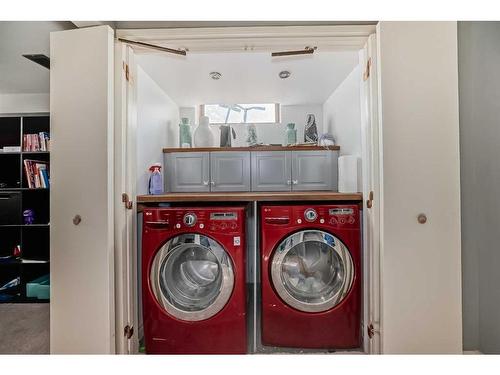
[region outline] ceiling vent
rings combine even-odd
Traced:
[[[50,59],[48,56],[41,54],[26,54],[22,56],[48,69],[50,69]]]

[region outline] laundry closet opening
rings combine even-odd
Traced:
[[[213,181],[205,191],[228,196],[237,191],[244,196],[245,192],[258,191],[258,198],[220,198],[212,202],[206,196],[198,201],[193,198],[158,201],[140,205],[137,221],[136,247],[132,252],[131,263],[135,294],[131,297],[132,314],[137,316],[137,340],[144,344],[143,306],[144,280],[153,280],[141,274],[145,269],[141,261],[143,245],[143,214],[153,206],[182,210],[189,208],[184,215],[218,207],[236,216],[231,207],[245,207],[244,249],[246,304],[246,353],[273,353],[332,352],[337,351],[374,352],[378,350],[367,333],[367,326],[377,319],[377,297],[370,292],[376,290],[373,252],[367,250],[374,234],[373,223],[367,223],[362,195],[369,188],[373,177],[370,124],[370,90],[365,86],[370,70],[365,42],[358,45],[347,48],[316,45],[291,45],[250,48],[202,48],[196,43],[183,55],[161,52],[134,46],[134,67],[126,67],[133,73],[129,90],[133,90],[129,123],[135,121],[135,133],[131,138],[130,175],[134,176],[136,193],[138,197],[152,196],[151,166],[161,166],[163,192],[176,192],[169,169],[175,161],[170,158],[173,153],[188,154],[192,152],[221,153],[229,150],[247,152],[254,158],[252,150],[315,143],[316,148],[335,152],[335,163],[327,166],[333,171],[332,185],[307,191],[292,202],[282,198],[270,199],[279,189],[255,189],[255,172],[249,172],[248,186],[214,192]],[[335,262],[353,251],[359,253],[339,271],[346,281],[340,284],[346,294],[358,282],[359,304],[353,305],[359,315],[355,332],[358,344],[335,342],[329,347],[328,342],[316,345],[314,334],[302,344],[289,345],[290,341],[282,345],[263,342],[264,325],[262,319],[263,277],[268,271],[263,260],[262,236],[265,230],[260,214],[268,207],[272,209],[290,207],[290,216],[295,215],[295,207],[314,207],[322,216],[324,208],[340,204],[352,205],[358,228],[357,249],[341,250],[324,264]],[[324,283],[316,288],[328,290],[328,276],[315,277],[321,272],[317,270],[309,275],[310,280],[290,279],[284,288],[299,283]],[[351,163],[349,182],[338,178],[338,163],[345,155]],[[338,202],[327,201],[321,194],[338,191],[358,194],[354,202],[347,195]],[[306,297],[307,305],[319,305],[330,297]],[[291,50],[309,53],[273,56],[273,52]],[[322,174],[328,174],[324,164],[309,164],[311,170],[320,169]],[[330,312],[343,304],[339,296],[339,302],[328,307]],[[169,304],[176,305],[174,294],[166,298]],[[330,236],[326,234],[324,247],[330,246]],[[351,280],[347,275],[355,265],[356,269]],[[177,190],[189,198],[190,190]],[[324,310],[319,309],[309,313],[322,315]],[[193,216],[198,220],[206,214],[202,212]],[[288,262],[301,254],[290,255]],[[291,308],[300,311],[300,303]],[[332,295],[339,291],[332,289],[328,292]],[[266,202],[259,201],[267,193]],[[294,181],[289,182],[292,193]]]

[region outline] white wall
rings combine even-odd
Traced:
[[[341,146],[340,155],[355,155],[361,158],[361,123],[360,100],[360,92],[361,68],[359,64],[353,70],[332,94],[325,102],[323,106],[324,132],[329,133],[333,135],[337,144]]]
[[[50,95],[41,93],[32,93],[30,94],[0,94],[0,114],[19,113],[29,113],[50,112]]]
[[[137,98],[137,194],[148,194],[149,167],[154,163],[161,163],[163,166],[163,156],[162,149],[165,147],[178,147],[178,139],[179,107],[170,98],[151,78],[139,65],[137,71],[137,83],[138,87]]]
[[[460,197],[457,42],[457,22],[380,22],[377,27],[379,54],[379,79],[382,158],[382,183],[381,220],[382,349],[384,353],[462,353]],[[420,213],[427,214],[427,224],[419,224],[417,218]]]

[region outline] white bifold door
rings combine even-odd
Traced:
[[[458,97],[457,34],[457,22],[380,22],[377,28],[379,55],[378,63],[380,100],[382,185],[381,208],[381,328],[383,353],[462,353],[460,200]]]
[[[50,38],[51,72],[50,76],[51,148],[51,270],[50,344],[52,353],[91,353],[102,354],[115,352],[114,265],[114,213],[113,200],[114,122],[113,103],[114,97],[113,30],[106,26],[100,26],[52,33]]]

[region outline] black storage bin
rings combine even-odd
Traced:
[[[16,225],[22,223],[21,210],[21,192],[10,192],[4,191],[0,193],[0,225]]]

